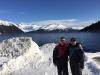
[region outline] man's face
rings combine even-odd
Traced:
[[[63,45],[65,44],[65,39],[60,39],[60,44]]]
[[[76,45],[77,42],[75,41],[71,41],[71,42],[72,45]]]

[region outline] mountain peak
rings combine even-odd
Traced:
[[[23,31],[22,30],[18,28],[17,24],[14,24],[16,23],[6,21],[0,20],[0,34],[4,34],[13,33],[20,33],[18,32],[23,33]]]
[[[47,24],[49,25],[45,25],[40,28],[40,29],[49,30],[49,31],[53,30],[62,29],[66,29],[67,27],[65,25],[61,24]]]
[[[1,20],[0,21],[0,25],[8,26],[17,25],[15,23],[7,21]]]

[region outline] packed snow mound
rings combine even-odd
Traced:
[[[19,56],[24,54],[31,46],[31,38],[19,37],[21,38],[10,38],[12,39],[5,40],[1,43],[0,44],[0,57],[7,57],[13,59],[11,58],[15,58]]]
[[[2,69],[0,72],[0,75],[24,75],[26,74],[21,74],[21,72],[16,72],[19,71],[24,70],[25,72],[26,68],[26,67],[35,68],[36,68],[36,66],[40,63],[38,62],[42,61],[43,57],[39,49],[38,45],[34,42],[33,43],[32,38],[20,37],[22,38],[15,38],[7,40],[7,44],[5,42],[1,43],[4,45],[2,45],[3,47],[7,45],[7,47],[9,48],[5,49],[7,48],[4,48],[5,52],[2,54],[6,54],[7,51],[8,57],[9,59],[9,53],[11,56],[9,60],[8,58],[9,62],[8,60],[7,62],[3,64]],[[2,59],[4,56],[4,58],[7,56],[2,55]],[[28,70],[30,68],[27,68],[27,72]],[[13,56],[10,54],[13,53]],[[16,52],[15,50],[17,50],[17,53]],[[13,45],[11,45],[12,42]],[[9,44],[10,42],[10,46]],[[17,56],[15,55],[17,54]],[[28,75],[27,73],[26,75]]]
[[[46,55],[50,57],[52,57],[53,52],[54,48],[56,45],[55,43],[48,43],[50,44],[46,44],[40,47],[40,50]]]

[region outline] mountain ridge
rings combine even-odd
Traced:
[[[43,25],[39,26],[41,25],[29,24],[23,24],[25,23],[18,24],[14,24],[16,23],[6,21],[0,20],[0,30],[1,28],[0,33],[4,34],[5,33],[18,32],[23,32],[27,33],[28,31],[28,33],[35,32],[61,32],[72,31],[76,31],[76,29],[71,28],[66,26],[66,25],[54,23],[52,24]],[[15,30],[15,31],[14,32],[14,30]],[[18,30],[18,31],[17,32],[17,30]]]
[[[83,31],[88,32],[100,32],[100,21],[97,22],[92,24],[86,27],[81,30],[81,31],[85,32]]]

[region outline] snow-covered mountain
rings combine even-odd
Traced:
[[[6,40],[1,43],[0,44],[0,75],[57,75],[57,68],[53,65],[52,58],[53,50],[56,44],[52,43],[46,44],[40,47],[33,41],[32,42],[32,38],[28,37],[16,37],[18,38],[13,38]],[[96,64],[96,61],[92,59],[97,57],[100,58],[100,53],[85,53],[87,57],[87,59],[85,61],[85,69],[83,71],[83,75],[100,75],[100,66],[97,62]],[[68,66],[69,68],[69,75],[72,75],[70,70],[70,66]]]
[[[67,25],[59,24],[47,24],[49,25],[44,25],[38,26],[38,29],[34,29],[34,30],[30,32],[61,32],[74,31],[79,31],[76,29],[72,28],[65,26]],[[35,28],[35,27],[34,26],[34,28]]]
[[[31,24],[21,23],[20,24],[16,24],[17,23],[9,22],[9,21],[3,21],[3,20],[0,20],[0,28],[1,28],[1,31],[0,32],[4,33],[3,32],[7,32],[7,31],[4,30],[7,29],[8,27],[12,27],[13,26],[13,27],[16,27],[16,29],[9,29],[9,30],[13,30],[12,32],[14,32],[14,30],[16,30],[17,33],[17,30],[20,30],[24,32],[42,32],[43,31],[44,32],[44,31],[46,32],[47,31],[48,32],[54,31],[54,32],[62,32],[62,31],[74,31],[77,30],[79,27],[76,28],[74,27],[74,28],[73,27],[70,28],[70,27],[67,27],[67,25],[64,25],[64,24],[57,24],[57,23],[53,23],[53,24],[47,24],[47,25],[37,25],[32,23]],[[7,27],[7,28],[6,28]],[[8,32],[9,32],[9,31]]]
[[[81,30],[81,31],[86,32],[100,32],[100,21],[97,22],[92,24],[88,26]]]
[[[44,31],[57,31],[55,30],[62,31],[66,31],[68,29],[66,25],[58,24],[51,24],[45,25],[41,25],[27,24],[19,24],[19,26],[18,27],[25,32],[30,32],[34,31],[32,32],[39,31],[37,32]]]
[[[30,24],[26,24],[22,23],[17,26],[23,31],[26,32],[35,31],[39,29],[41,27],[38,25]]]
[[[4,34],[13,33],[23,33],[23,31],[17,27],[18,25],[12,22],[4,21],[0,20],[0,34]]]
[[[67,29],[67,26],[60,24],[48,24],[50,25],[45,25],[40,28],[41,29],[49,31],[56,30],[63,30]]]
[[[15,25],[16,27],[16,24],[12,22],[0,20],[0,25],[10,26]]]

